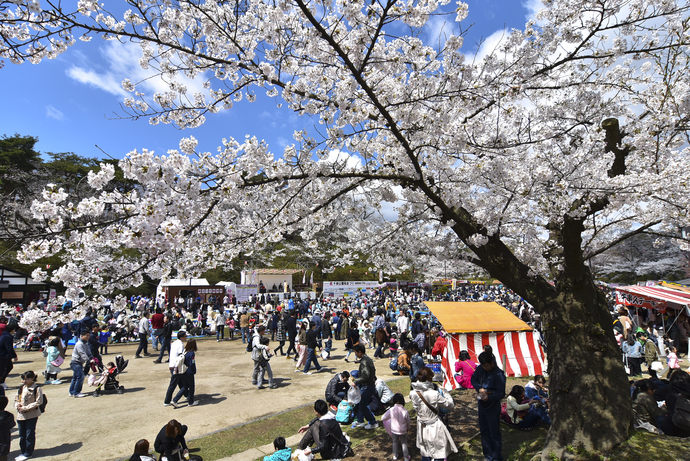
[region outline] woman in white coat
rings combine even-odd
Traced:
[[[448,457],[450,453],[458,451],[449,432],[439,417],[439,411],[451,411],[454,407],[454,401],[448,392],[432,383],[434,374],[430,368],[424,367],[417,373],[418,381],[412,383],[412,389],[410,397],[417,415],[417,432],[416,445],[420,450],[422,461],[443,460]]]

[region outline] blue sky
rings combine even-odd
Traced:
[[[297,117],[284,109],[277,109],[273,100],[258,97],[255,103],[241,102],[228,111],[209,115],[205,124],[199,128],[181,131],[170,125],[151,126],[147,119],[131,120],[117,118],[124,114],[120,105],[125,96],[120,85],[123,78],[138,72],[138,46],[123,47],[96,38],[88,43],[80,42],[54,60],[45,60],[37,65],[28,64],[16,65],[6,61],[0,73],[3,92],[0,116],[0,135],[30,135],[40,138],[36,148],[41,152],[73,152],[81,156],[102,158],[104,154],[95,145],[114,158],[121,158],[130,150],[147,148],[162,156],[169,149],[177,149],[180,138],[193,135],[199,142],[198,149],[215,152],[223,137],[241,139],[248,134],[264,139],[274,153],[280,153],[285,145],[292,143],[292,131],[305,128],[312,132],[315,120]],[[511,0],[465,0],[469,5],[469,17],[461,24],[465,28],[474,23],[465,39],[463,50],[468,54],[474,53],[480,38],[494,40],[504,28],[523,28],[527,19],[539,4],[534,0],[515,1]],[[145,93],[152,95],[153,83]],[[440,23],[435,25],[437,31],[442,27]]]

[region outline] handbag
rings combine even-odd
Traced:
[[[175,362],[175,369],[176,367],[179,374],[184,374],[187,370],[188,368],[185,363],[185,354],[180,354],[177,358]]]
[[[52,366],[59,367],[64,363],[64,358],[60,355],[58,355],[54,360],[50,362]]]

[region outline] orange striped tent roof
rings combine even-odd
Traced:
[[[426,302],[424,303],[443,326],[448,333],[472,333],[518,331],[532,331],[531,327],[502,306],[494,302]]]

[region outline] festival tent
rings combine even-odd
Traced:
[[[629,306],[651,309],[656,309],[663,314],[668,307],[677,310],[685,309],[690,315],[690,293],[657,286],[626,286],[626,287],[616,287],[616,299],[617,303]]]
[[[444,387],[449,390],[457,388],[458,384],[454,378],[456,364],[460,350],[467,350],[472,360],[478,362],[477,357],[483,350],[484,345],[491,345],[499,366],[505,360],[505,376],[533,376],[539,374],[544,375],[546,371],[544,351],[538,341],[538,336],[531,327],[502,306],[494,302],[426,302],[424,303],[439,321],[447,333],[447,344],[442,356],[442,366],[444,370]]]

